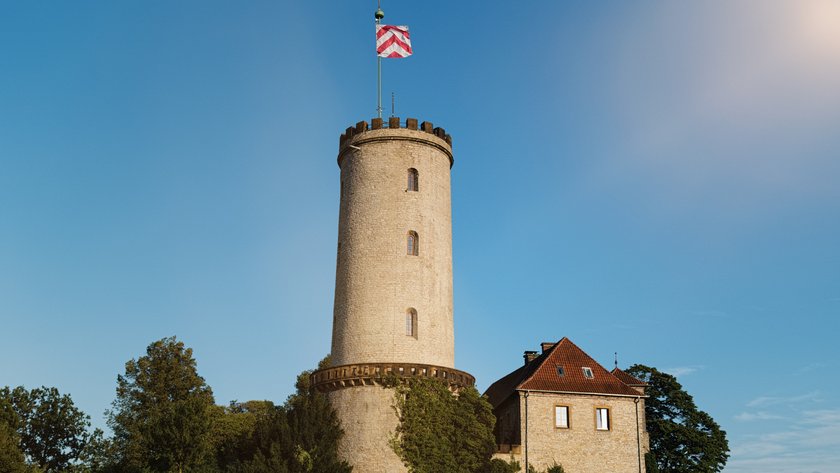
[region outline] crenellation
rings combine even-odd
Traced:
[[[399,117],[388,117],[387,126],[383,118],[378,117],[371,119],[370,125],[365,121],[359,121],[354,126],[348,127],[340,137],[340,146],[353,137],[366,131],[379,130],[386,128],[391,129],[398,129],[403,128]],[[437,136],[451,146],[452,142],[451,136],[445,132],[445,129],[441,127],[434,127],[431,122],[423,122],[418,125],[418,119],[414,118],[406,118],[404,129],[411,130],[417,130]]]

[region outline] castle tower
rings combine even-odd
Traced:
[[[367,473],[390,473],[407,471],[388,443],[398,421],[393,408],[393,391],[382,386],[381,382],[388,374],[400,377],[435,377],[446,381],[455,388],[475,384],[472,376],[454,369],[454,351],[450,176],[453,159],[450,136],[442,129],[409,118],[402,127],[399,118],[391,117],[386,123],[376,117],[370,124],[361,121],[341,135],[338,157],[341,179],[337,266],[332,343],[332,367],[313,373],[312,383],[318,391],[327,392],[346,433],[339,446],[340,455],[359,471]]]

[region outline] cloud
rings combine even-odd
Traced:
[[[803,403],[808,402],[812,403],[821,402],[822,399],[819,391],[814,391],[805,394],[787,397],[767,396],[758,397],[748,402],[746,407],[766,407],[780,405],[800,405]]]
[[[697,365],[695,366],[688,366],[668,368],[663,370],[663,371],[676,377],[686,376],[704,368],[705,367]]]
[[[818,370],[828,367],[828,363],[819,362],[815,362],[801,367],[798,371],[799,374],[807,373]]]
[[[744,422],[758,421],[769,420],[774,420],[785,419],[781,415],[769,413],[764,411],[760,411],[756,412],[743,412],[735,416],[736,420]]]
[[[835,471],[840,460],[840,409],[824,409],[822,410],[805,410],[797,413],[797,417],[788,422],[779,422],[777,431],[750,436],[739,442],[733,442],[731,459],[726,468],[726,473],[773,473],[812,472],[827,473]]]

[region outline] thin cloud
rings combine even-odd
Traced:
[[[795,396],[784,397],[776,396],[761,396],[750,401],[745,405],[748,407],[766,407],[778,405],[792,405],[790,404],[800,405],[804,402],[809,402],[813,403],[822,401],[821,396],[819,391],[814,391],[812,392]]]
[[[756,412],[743,412],[735,416],[735,420],[743,422],[774,420],[785,419],[781,415],[769,413],[764,411],[760,411]]]
[[[676,377],[685,376],[691,374],[700,370],[704,368],[703,366],[685,366],[681,367],[676,367],[664,369],[663,371]]]
[[[840,458],[840,409],[825,409],[821,410],[805,410],[797,413],[797,417],[792,417],[785,421],[777,423],[779,430],[749,437],[744,441],[732,444],[732,458],[726,468],[727,473],[777,473],[806,472],[827,473],[835,471]]]
[[[807,373],[826,368],[828,364],[821,362],[815,362],[802,367],[798,371],[799,374]]]

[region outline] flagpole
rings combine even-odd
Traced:
[[[381,87],[382,89],[381,80],[381,57],[377,52],[377,110],[378,118],[382,118]],[[378,2],[378,7],[375,13],[375,21],[376,25],[379,25],[382,18],[384,18],[384,13],[381,9],[381,3]]]

